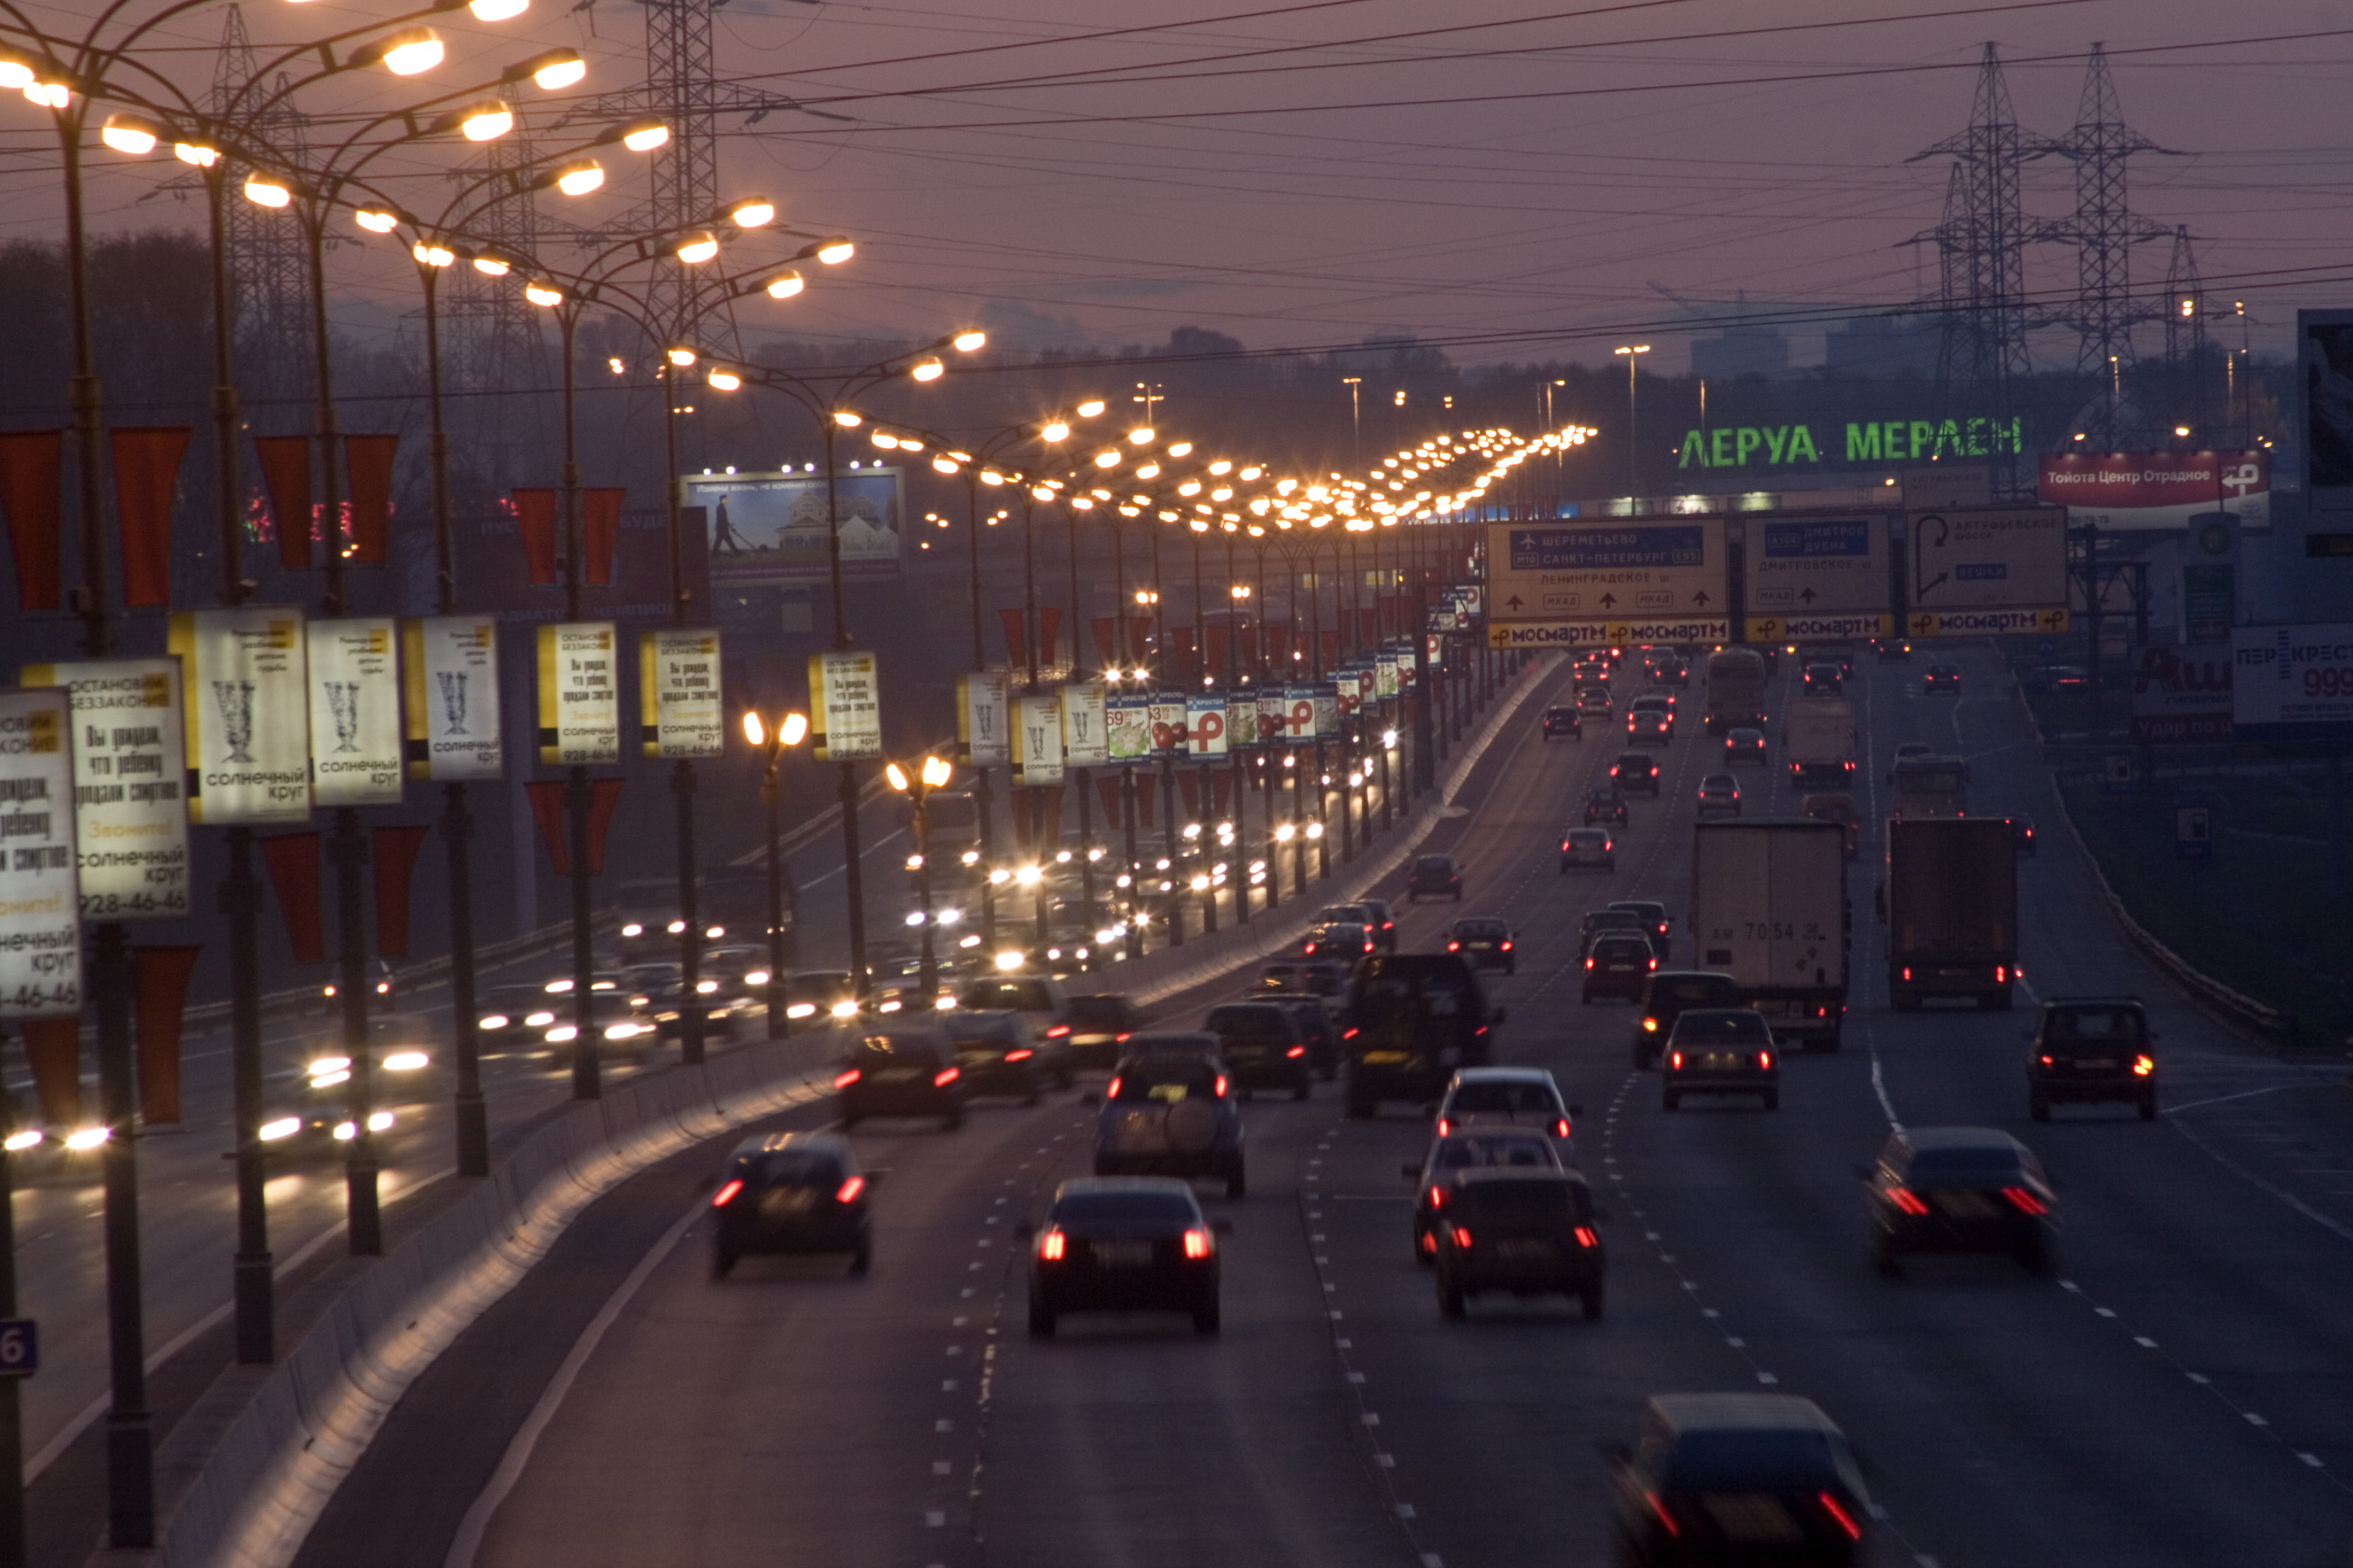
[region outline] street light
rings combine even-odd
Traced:
[[[936,1007],[938,980],[934,940],[934,924],[928,838],[928,795],[950,784],[954,772],[946,760],[926,754],[913,776],[897,761],[886,763],[885,775],[892,787],[911,798],[921,932],[920,987],[927,1001]]]
[[[1633,504],[1632,498],[1639,494],[1639,431],[1637,413],[1637,374],[1638,356],[1651,352],[1651,344],[1617,345],[1612,354],[1626,357],[1629,372],[1629,485],[1630,509]]]
[[[786,1008],[786,913],[789,889],[781,852],[779,763],[784,752],[803,742],[808,734],[808,718],[798,710],[783,713],[771,721],[754,710],[745,710],[741,725],[747,742],[763,753],[765,763],[760,795],[765,814],[768,922],[768,974],[766,984],[766,1033],[769,1039],[783,1038],[789,1029]]]

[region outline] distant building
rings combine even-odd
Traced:
[[[1931,377],[1936,374],[1941,336],[1933,319],[1874,315],[1855,318],[1825,332],[1825,369],[1831,376],[1859,378],[1915,376]]]
[[[1711,380],[1754,376],[1780,379],[1789,374],[1789,347],[1788,339],[1778,329],[1733,325],[1717,336],[1689,339],[1692,374]]]

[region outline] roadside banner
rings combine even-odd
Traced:
[[[550,624],[537,628],[538,750],[542,763],[575,765],[618,763],[621,753],[619,682],[617,628],[612,622]]]
[[[180,660],[189,700],[184,709],[190,821],[202,825],[280,825],[307,823],[311,806],[306,642],[301,609],[243,606],[178,613],[170,618],[167,646]]]
[[[79,662],[27,667],[20,675],[25,688],[58,687],[69,691],[73,721],[73,791],[81,919],[91,921],[178,918],[192,914],[180,663],[168,658]]]
[[[76,1016],[82,1004],[82,942],[76,861],[72,697],[63,687],[47,687],[0,692],[0,1019],[27,1020]]]
[[[641,747],[649,758],[712,758],[723,754],[725,730],[722,681],[721,633],[711,628],[663,628],[639,634]]]
[[[2242,742],[2341,739],[2353,734],[2353,624],[2336,624],[2240,627],[2233,631],[2231,689],[2234,739]]]
[[[1008,677],[999,673],[973,673],[957,677],[957,720],[960,759],[977,767],[1010,762],[1010,751]]]
[[[842,762],[881,759],[883,753],[877,658],[871,651],[841,650],[811,655],[809,665],[813,753],[818,760]]]
[[[1034,693],[1024,692],[1016,697],[1013,738],[1014,784],[1024,786],[1051,785],[1062,783],[1064,763],[1060,690],[1050,689]]]
[[[1069,768],[1091,768],[1103,765],[1109,760],[1106,732],[1107,721],[1105,686],[1099,680],[1066,682],[1060,689],[1060,714],[1064,763]]]
[[[1147,695],[1134,693],[1111,697],[1106,703],[1106,747],[1111,763],[1129,766],[1147,759],[1152,747],[1150,722],[1151,700]]]
[[[408,776],[413,780],[449,783],[495,781],[503,775],[495,616],[453,616],[413,619],[404,624],[406,736],[404,749]]]
[[[403,786],[403,724],[399,684],[398,626],[393,618],[350,617],[311,620],[306,626],[310,706],[311,767],[313,805],[326,807],[399,804]]]

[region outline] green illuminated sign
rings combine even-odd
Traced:
[[[1819,464],[1823,462],[1886,463],[2022,452],[2022,422],[2017,416],[2005,422],[1981,417],[1937,420],[1901,419],[1845,423],[1842,457],[1825,458],[1808,424],[1770,426],[1736,426],[1686,432],[1678,468],[1721,468]]]

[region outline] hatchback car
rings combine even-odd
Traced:
[[[1371,935],[1378,951],[1395,952],[1397,939],[1394,915],[1383,900],[1365,899],[1349,903],[1325,906],[1319,910],[1314,918],[1315,923],[1335,922],[1362,924]]]
[[[1408,902],[1417,901],[1423,896],[1447,896],[1459,902],[1462,893],[1462,878],[1459,865],[1452,856],[1433,854],[1416,857],[1409,872],[1407,886]]]
[[[1654,954],[1663,963],[1671,957],[1672,917],[1662,901],[1641,900],[1611,900],[1604,909],[1634,911],[1646,921],[1646,932],[1651,940]]]
[[[1333,922],[1313,925],[1301,942],[1300,955],[1303,958],[1321,958],[1347,963],[1377,949],[1371,931],[1362,924],[1352,922]]]
[[[1626,733],[1629,741],[1653,741],[1664,742],[1672,739],[1672,721],[1670,714],[1656,710],[1636,710],[1627,716]]]
[[[1339,962],[1318,960],[1275,960],[1261,963],[1254,988],[1257,993],[1314,998],[1330,1008],[1344,999],[1347,977],[1347,967]]]
[[[2141,1120],[2154,1120],[2158,1109],[2158,1066],[2150,1047],[2158,1037],[2149,1030],[2143,1004],[2137,998],[2054,998],[2041,1005],[2036,1026],[2028,1036],[2031,1045],[2026,1067],[2030,1113],[2034,1121],[2048,1121],[2053,1104],[2119,1102],[2136,1106]]]
[[[1611,1454],[1615,1526],[1620,1561],[1645,1565],[1808,1563],[1841,1568],[1862,1560],[1874,1510],[1858,1465],[1842,1432],[1811,1401],[1789,1395],[1740,1393],[1659,1394],[1647,1401],[1631,1443]]]
[[[1655,797],[1661,793],[1660,772],[1656,760],[1645,752],[1630,752],[1620,754],[1610,769],[1610,779],[1620,792],[1641,792]]]
[[[1588,791],[1584,800],[1583,814],[1585,824],[1610,823],[1624,826],[1628,820],[1628,809],[1624,796],[1613,784]]]
[[[1659,971],[1651,973],[1639,1002],[1631,1049],[1633,1066],[1640,1071],[1655,1066],[1677,1019],[1683,1011],[1694,1008],[1731,1008],[1742,1005],[1739,987],[1730,975],[1712,972]]]
[[[1589,910],[1578,920],[1579,953],[1589,952],[1593,943],[1599,936],[1624,933],[1641,935],[1653,957],[1664,958],[1664,940],[1651,914],[1625,903],[1613,903],[1600,909]]]
[[[1961,686],[1961,671],[1957,666],[1947,664],[1932,664],[1927,668],[1923,679],[1923,694],[1935,694],[1941,691],[1957,692]]]
[[[865,1274],[871,1258],[871,1193],[881,1172],[860,1173],[849,1141],[835,1134],[784,1131],[749,1138],[737,1144],[711,1202],[713,1212],[712,1276],[723,1279],[744,1254],[848,1254],[852,1274]]]
[[[962,1127],[966,1092],[955,1045],[942,1029],[911,1026],[872,1031],[862,1036],[845,1052],[834,1079],[841,1125],[846,1131],[874,1116],[938,1117],[950,1131]]]
[[[1881,663],[1908,662],[1911,655],[1911,647],[1908,640],[1894,637],[1872,638],[1871,647]]]
[[[1725,760],[1727,765],[1748,763],[1762,765],[1767,761],[1767,741],[1763,731],[1753,728],[1736,728],[1726,733],[1724,744]]]
[[[1272,1002],[1224,1003],[1209,1009],[1201,1028],[1218,1038],[1220,1057],[1234,1085],[1245,1097],[1257,1089],[1287,1089],[1294,1100],[1305,1100],[1310,1094],[1314,1069],[1307,1045],[1289,1007]]]
[[[1445,1222],[1436,1228],[1435,1286],[1441,1316],[1461,1318],[1471,1297],[1492,1292],[1525,1297],[1556,1293],[1577,1299],[1588,1320],[1603,1315],[1605,1258],[1591,1193],[1583,1175],[1576,1171],[1488,1166],[1459,1169],[1449,1182]]]
[[[1072,1068],[1108,1068],[1114,1065],[1125,1041],[1145,1025],[1142,1013],[1125,995],[1115,994],[1069,995],[1059,1025],[1049,1026],[1050,1037],[1057,1027],[1067,1031],[1060,1037]]]
[[[1560,870],[1564,875],[1573,869],[1612,871],[1615,867],[1615,841],[1607,830],[1595,827],[1576,827],[1564,834],[1560,845]]]
[[[1558,736],[1581,740],[1582,721],[1575,705],[1561,704],[1548,707],[1544,713],[1542,722],[1542,737],[1546,741]]]
[[[1565,1157],[1574,1162],[1572,1117],[1578,1110],[1566,1101],[1549,1070],[1534,1068],[1484,1067],[1461,1069],[1451,1079],[1436,1115],[1435,1127],[1440,1138],[1464,1130],[1489,1129],[1498,1125],[1535,1127],[1561,1142]]]
[[[1470,917],[1454,920],[1445,930],[1445,952],[1461,953],[1478,969],[1500,969],[1508,974],[1516,973],[1515,936],[1511,925],[1503,920],[1486,917]]]
[[[2036,1156],[2014,1137],[1995,1128],[1907,1128],[1891,1135],[1875,1165],[1862,1168],[1873,1264],[1883,1275],[1900,1272],[1902,1255],[1916,1252],[1989,1252],[2007,1254],[2031,1273],[2048,1271],[2057,1200]]]
[[[1307,1057],[1317,1077],[1328,1081],[1337,1077],[1342,1045],[1340,1029],[1324,1002],[1313,996],[1286,996],[1275,1004],[1286,1008],[1306,1046]]]
[[[1135,1035],[1100,1101],[1096,1131],[1092,1166],[1097,1175],[1151,1174],[1224,1182],[1229,1197],[1240,1199],[1247,1192],[1244,1134],[1232,1082],[1219,1054],[1219,1037],[1204,1033]]]
[[[937,1015],[937,1025],[955,1045],[968,1095],[1003,1094],[1036,1105],[1048,1080],[1068,1089],[1075,1079],[1065,1036],[1050,1039],[1032,1031],[1024,1014],[1007,1010],[956,1010]]]
[[[1562,1158],[1547,1130],[1484,1126],[1441,1135],[1434,1140],[1423,1160],[1402,1164],[1403,1176],[1417,1184],[1411,1224],[1412,1250],[1417,1262],[1426,1266],[1433,1260],[1438,1247],[1435,1231],[1446,1215],[1452,1173],[1465,1168],[1493,1166],[1529,1169],[1563,1169]]]
[[[1638,1001],[1650,975],[1660,964],[1648,939],[1637,931],[1597,936],[1584,956],[1580,1002],[1589,1004],[1598,996],[1616,996]]]
[[[1837,695],[1842,691],[1843,673],[1835,664],[1810,663],[1803,668],[1803,694],[1810,697]]]
[[[1607,690],[1598,686],[1587,686],[1578,691],[1576,706],[1581,720],[1589,721],[1595,720],[1607,721],[1611,717],[1613,711],[1611,700]]]
[[[1190,1189],[1177,1180],[1130,1177],[1067,1180],[1059,1186],[1041,1227],[1020,1226],[1024,1237],[1033,1234],[1029,1279],[1029,1333],[1050,1338],[1065,1314],[1081,1311],[1175,1312],[1189,1316],[1197,1334],[1215,1335],[1221,1325],[1217,1236],[1231,1231],[1229,1222],[1208,1222]]]
[[[1678,1110],[1684,1096],[1694,1093],[1757,1095],[1767,1111],[1778,1110],[1779,1058],[1765,1016],[1749,1007],[1686,1008],[1677,1017],[1663,1046],[1662,1109]]]
[[[1741,794],[1736,779],[1729,773],[1710,774],[1704,777],[1697,793],[1697,812],[1699,816],[1724,815],[1737,816],[1741,815]]]

